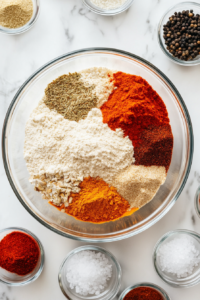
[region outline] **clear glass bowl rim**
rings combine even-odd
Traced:
[[[7,227],[9,228],[5,228],[1,230],[0,229],[0,233],[2,233],[6,231],[16,231],[23,232],[29,235],[34,239],[35,239],[38,244],[38,245],[40,249],[41,258],[41,262],[40,267],[35,275],[27,280],[23,282],[17,283],[12,283],[5,281],[0,278],[0,282],[1,282],[9,286],[23,286],[33,282],[34,281],[39,277],[43,270],[44,266],[45,257],[44,250],[43,246],[41,242],[33,233],[28,230],[24,228],[18,227]]]
[[[64,259],[60,266],[58,276],[58,280],[60,288],[65,297],[70,300],[74,300],[73,299],[69,297],[63,287],[61,277],[62,277],[61,273],[64,266],[67,260],[73,256],[75,254],[85,250],[95,251],[99,251],[110,257],[112,261],[113,261],[115,265],[117,270],[118,286],[115,292],[110,299],[113,299],[117,294],[120,288],[121,284],[122,275],[122,271],[121,267],[119,263],[113,254],[109,251],[101,247],[90,245],[84,245],[86,246],[81,246],[70,251]]]
[[[194,204],[196,212],[199,218],[200,218],[200,205],[199,200],[200,190],[200,186],[199,186],[196,192],[194,201],[196,202]]]
[[[9,35],[16,35],[21,34],[27,31],[32,28],[32,27],[35,23],[37,20],[39,16],[40,10],[40,0],[35,0],[36,2],[37,7],[34,16],[33,14],[33,19],[31,20],[23,26],[18,28],[12,29],[13,28],[0,27],[0,33],[6,34]]]
[[[144,283],[138,283],[132,286],[127,287],[121,294],[118,300],[123,300],[126,295],[132,290],[139,287],[149,287],[154,289],[160,292],[161,294],[164,298],[163,300],[171,300],[171,299],[167,293],[160,287],[159,286],[152,283],[146,282],[142,282]]]
[[[191,5],[196,6],[200,9],[200,3],[195,2],[191,2],[185,1],[186,2],[182,2],[178,3],[167,10],[161,19],[158,25],[158,34],[157,36],[159,45],[161,49],[165,54],[170,59],[174,62],[180,65],[185,66],[192,66],[199,65],[200,63],[200,58],[196,59],[198,60],[190,61],[183,61],[171,55],[167,50],[164,45],[161,37],[162,33],[163,32],[161,27],[164,19],[168,13],[176,8],[177,8],[182,5],[186,5],[191,6]],[[190,8],[191,10],[191,7]]]
[[[192,125],[189,113],[182,97],[174,85],[164,73],[163,73],[156,67],[149,62],[142,58],[136,55],[126,51],[120,50],[113,48],[105,48],[97,47],[95,48],[88,48],[76,50],[63,55],[56,58],[50,61],[44,65],[31,75],[18,90],[13,99],[7,111],[4,122],[2,132],[2,155],[5,171],[9,182],[16,196],[21,203],[24,207],[33,217],[47,228],[63,236],[73,239],[86,242],[92,243],[96,243],[111,242],[124,239],[130,237],[143,231],[147,229],[153,225],[163,217],[171,208],[174,205],[182,191],[187,181],[190,171],[192,163],[194,146],[194,141]],[[17,189],[14,184],[12,177],[9,170],[9,165],[7,161],[6,146],[6,133],[9,122],[10,115],[13,108],[16,104],[18,97],[23,91],[23,90],[38,74],[57,62],[63,59],[70,58],[71,56],[84,54],[87,53],[94,53],[92,52],[99,53],[98,52],[102,53],[103,52],[111,54],[120,55],[136,60],[141,63],[145,65],[153,72],[157,75],[157,74],[168,84],[170,88],[176,96],[183,111],[187,122],[189,134],[189,150],[190,148],[189,154],[188,161],[187,165],[185,169],[185,175],[179,189],[174,197],[165,209],[161,212],[153,219],[142,227],[139,228],[136,233],[134,231],[126,232],[119,236],[115,236],[111,238],[97,238],[79,237],[71,235],[67,233],[62,232],[51,225],[46,223],[45,221],[34,213],[23,200],[20,196]]]
[[[121,13],[125,11],[130,8],[130,7],[133,3],[134,0],[131,0],[126,6],[125,4],[127,3],[125,3],[121,6],[121,10],[120,11],[120,7],[115,9],[105,10],[97,7],[95,8],[89,5],[86,1],[87,0],[82,0],[84,4],[88,9],[94,13],[105,16],[113,16]]]
[[[176,230],[172,230],[163,235],[158,241],[155,246],[153,252],[153,256],[152,256],[154,268],[155,268],[156,272],[161,279],[168,284],[176,288],[184,288],[191,287],[200,283],[200,275],[199,277],[196,281],[192,283],[188,283],[183,285],[175,284],[172,283],[167,281],[160,273],[157,267],[156,260],[157,255],[157,251],[160,246],[168,237],[178,233],[188,234],[186,235],[192,236],[198,239],[200,244],[200,234],[197,233],[193,231],[185,229],[178,229]]]

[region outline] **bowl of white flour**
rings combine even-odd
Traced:
[[[134,0],[83,0],[84,5],[90,10],[95,13],[98,14],[106,16],[110,16],[118,14],[123,12],[129,8],[132,4]]]

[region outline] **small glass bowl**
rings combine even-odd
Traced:
[[[171,240],[175,237],[179,237],[182,235],[187,235],[193,238],[196,246],[200,252],[200,235],[192,231],[186,230],[175,230],[167,233],[163,236],[161,238],[157,243],[154,249],[153,258],[153,262],[155,269],[157,273],[163,281],[174,287],[190,287],[200,283],[200,264],[196,267],[195,267],[193,272],[190,276],[182,278],[178,278],[177,276],[162,270],[160,266],[159,257],[157,256],[160,246]]]
[[[134,0],[126,0],[124,4],[119,7],[114,9],[110,9],[108,10],[100,8],[95,5],[89,0],[82,0],[85,6],[91,11],[97,14],[107,16],[111,16],[119,14],[123,12],[129,8],[132,4]]]
[[[195,197],[195,208],[198,216],[200,217],[200,186],[197,190]]]
[[[0,33],[3,33],[9,35],[17,35],[25,32],[31,28],[33,26],[37,19],[39,15],[40,1],[41,0],[32,0],[33,4],[33,14],[31,18],[28,23],[27,22],[24,26],[17,28],[9,28],[1,26],[0,27]]]
[[[182,2],[174,6],[166,12],[164,16],[162,17],[160,22],[158,26],[158,42],[162,50],[165,54],[170,59],[174,62],[180,65],[185,66],[192,66],[200,64],[200,55],[197,56],[197,57],[190,61],[184,61],[180,59],[173,56],[166,48],[165,41],[163,37],[163,25],[165,25],[170,17],[176,12],[180,12],[184,10],[194,10],[195,15],[196,14],[200,14],[200,5],[199,3],[191,2]]]
[[[160,293],[160,294],[163,298],[163,300],[170,300],[170,297],[169,296],[163,289],[156,285],[151,283],[143,282],[145,283],[139,283],[132,286],[128,287],[123,291],[118,300],[123,300],[128,293],[132,290],[139,287],[148,287],[153,289]]]
[[[21,286],[26,285],[36,280],[40,275],[43,269],[44,263],[44,250],[42,245],[38,238],[32,233],[26,229],[14,227],[9,227],[11,228],[7,228],[0,231],[0,241],[7,235],[15,231],[24,233],[32,237],[37,243],[39,247],[40,251],[40,256],[37,264],[33,271],[31,273],[22,276],[14,273],[12,273],[0,267],[0,282],[2,282],[5,284],[12,286]]]
[[[86,245],[87,246],[82,246],[75,249],[70,252],[61,264],[58,276],[58,279],[61,290],[65,296],[68,300],[102,300],[110,300],[114,298],[117,294],[119,290],[121,285],[121,281],[122,273],[121,268],[115,257],[109,252],[106,250],[102,248],[94,246]],[[91,295],[83,296],[79,294],[76,293],[74,289],[72,290],[69,286],[69,284],[66,278],[66,267],[69,260],[76,254],[80,252],[85,250],[90,251],[100,252],[103,253],[112,265],[112,275],[104,292],[97,296],[95,295]]]

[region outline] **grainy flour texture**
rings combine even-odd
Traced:
[[[161,185],[165,182],[167,174],[165,168],[161,166],[152,166],[148,167],[140,165],[139,166],[131,165],[117,175],[113,180],[112,184],[116,187],[119,194],[127,200],[130,204],[130,208],[136,207],[140,208],[149,202],[154,197]]]
[[[93,4],[103,9],[114,9],[119,7],[124,4],[127,0],[90,0]]]
[[[45,173],[54,174],[60,171],[76,178],[79,176],[88,177],[100,177],[104,180],[109,183],[111,180],[119,171],[123,170],[134,162],[134,153],[132,143],[128,137],[123,138],[123,132],[120,128],[115,131],[111,130],[108,125],[103,123],[101,110],[97,108],[93,108],[89,113],[86,119],[77,122],[67,120],[61,115],[47,107],[42,100],[36,109],[32,113],[26,125],[25,137],[24,154],[28,169],[31,175],[43,174]]]
[[[113,79],[113,75],[112,71],[104,67],[95,67],[81,71],[81,78],[86,86],[90,86],[93,85],[95,86],[94,91],[94,92],[98,99],[97,102],[97,107],[99,108],[107,101],[109,96],[113,90],[114,86],[112,79]]]

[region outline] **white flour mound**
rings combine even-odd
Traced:
[[[127,0],[90,0],[93,4],[100,8],[105,9],[114,9],[119,7],[123,5]]]
[[[86,119],[77,122],[67,120],[61,115],[47,107],[42,99],[37,107],[32,113],[26,125],[25,134],[24,155],[27,165],[28,170],[31,175],[35,175],[47,173],[54,174],[58,172],[63,172],[73,177],[81,176],[85,177],[89,176],[94,177],[98,176],[109,183],[113,177],[120,171],[131,165],[135,160],[133,156],[134,153],[132,143],[128,137],[123,138],[123,132],[120,128],[115,131],[111,130],[108,125],[103,123],[101,110],[97,108],[93,108],[89,113]]]
[[[80,72],[82,81],[83,81],[85,86],[88,86],[95,85],[94,92],[98,98],[97,103],[97,107],[101,107],[108,99],[109,95],[110,95],[114,88],[114,84],[112,80],[113,76],[113,72],[108,69],[104,67],[92,67],[94,68],[87,69]]]

